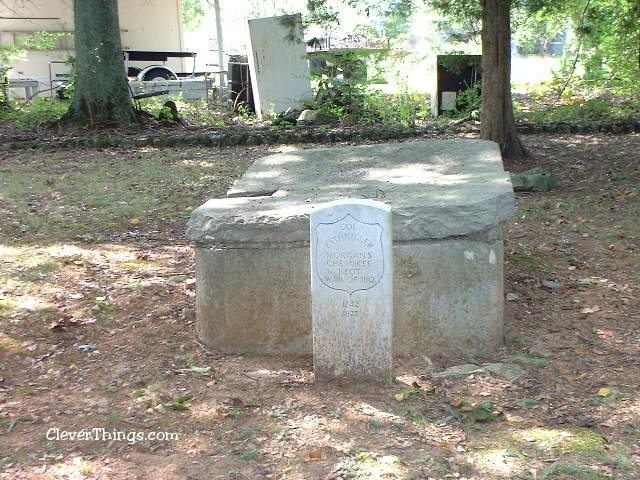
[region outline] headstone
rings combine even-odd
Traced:
[[[328,378],[380,379],[391,374],[393,306],[393,273],[391,207],[382,203],[371,200],[338,200],[310,213],[311,280],[312,300],[312,323],[314,370],[317,379]]]
[[[255,111],[259,119],[273,111],[279,113],[291,109],[301,109],[304,103],[312,100],[313,96],[304,40],[301,14],[296,14],[248,20],[249,41],[248,46],[248,57]]]

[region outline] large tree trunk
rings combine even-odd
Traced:
[[[74,0],[76,74],[73,99],[69,109],[63,120],[73,123],[80,123],[92,126],[108,124],[125,124],[135,122],[136,118],[129,92],[124,65],[119,26],[117,0]]]
[[[510,158],[521,156],[526,156],[526,151],[520,141],[517,134],[513,112],[510,81],[511,66],[510,25],[510,14],[511,0],[481,0],[483,14],[481,35],[482,43],[482,92],[481,115],[481,138],[494,141],[499,144],[503,157]]]

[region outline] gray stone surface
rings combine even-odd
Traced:
[[[482,365],[487,371],[497,376],[504,378],[504,379],[512,381],[525,376],[526,372],[523,368],[519,366],[514,364],[500,363],[486,363]]]
[[[233,245],[252,245],[309,242],[309,214],[322,203],[348,198],[374,199],[393,206],[394,241],[409,241],[467,235],[488,229],[510,218],[513,212],[513,194],[509,176],[504,170],[497,145],[490,141],[458,139],[302,150],[263,157],[255,162],[229,193],[230,198],[210,200],[193,212],[187,228],[188,238],[200,246]]]
[[[511,178],[514,190],[531,191],[545,192],[555,188],[558,184],[558,178],[549,170],[543,167],[537,167],[530,170],[518,173],[511,174]]]
[[[431,377],[438,379],[464,377],[474,374],[485,374],[489,373],[511,381],[516,380],[526,375],[526,371],[518,365],[502,363],[486,363],[480,366],[473,364],[465,364],[450,367],[442,372],[434,373]]]
[[[288,354],[312,354],[309,249],[308,247],[273,249],[216,249],[196,248],[196,332],[199,339],[225,353]]]
[[[329,378],[380,379],[391,374],[392,351],[393,297],[393,274],[391,210],[388,205],[370,200],[342,200],[330,203],[314,211],[310,216],[312,319],[314,370],[317,379]]]
[[[441,372],[434,373],[432,376],[434,378],[447,378],[466,377],[466,376],[478,373],[484,373],[487,371],[482,367],[478,366],[474,364],[464,364],[450,367],[445,370]]]
[[[222,351],[282,354],[312,354],[312,337],[309,240],[309,215],[330,200],[352,198],[371,198],[392,206],[394,281],[393,353],[435,356],[481,354],[501,346],[503,333],[503,223],[512,215],[513,197],[508,175],[503,169],[497,144],[479,140],[441,140],[433,141],[307,150],[271,155],[258,160],[224,198],[209,201],[194,211],[186,231],[196,246],[197,334],[202,341]]]
[[[480,354],[491,351],[503,343],[503,275],[502,240],[496,239],[490,242],[459,239],[450,239],[436,242],[426,241],[394,246],[394,306],[394,354],[424,354],[435,356]],[[216,249],[196,248],[197,308],[197,334],[201,340],[226,353],[249,352],[259,354],[312,354],[312,335],[310,273],[310,255],[308,246],[282,246],[278,248]]]
[[[490,352],[503,343],[503,249],[501,240],[497,239],[480,241],[461,238],[445,240],[394,245],[394,281],[396,289],[394,299],[394,351],[401,354],[420,353],[442,356],[455,355],[462,357]]]
[[[307,109],[302,111],[300,115],[297,119],[298,124],[303,125],[315,126],[326,125],[334,125],[339,123],[339,117],[335,114],[330,112],[319,110],[313,110]]]

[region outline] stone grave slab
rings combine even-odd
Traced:
[[[391,208],[384,203],[358,199],[332,202],[312,212],[310,216],[310,242],[313,354],[316,379],[323,378],[380,379],[391,374],[392,352],[393,284]]]
[[[248,20],[248,56],[256,115],[261,119],[271,111],[279,113],[291,109],[303,109],[303,103],[312,101],[313,95],[309,78],[309,67],[307,62],[301,14],[297,14]]]

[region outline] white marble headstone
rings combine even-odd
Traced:
[[[339,200],[328,204],[310,214],[311,276],[314,367],[316,378],[357,378],[380,379],[391,374],[392,352],[393,292],[392,235],[391,206],[371,200]]]

